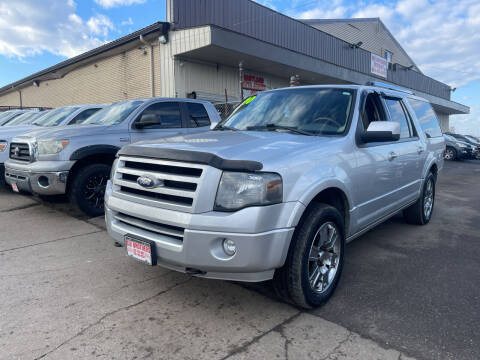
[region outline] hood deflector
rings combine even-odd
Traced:
[[[231,160],[222,158],[214,154],[204,152],[183,150],[144,147],[144,146],[129,145],[120,150],[117,155],[118,155],[153,158],[154,159],[169,160],[189,162],[203,164],[211,166],[221,170],[238,171],[258,171],[263,168],[263,164],[259,162],[247,160]]]

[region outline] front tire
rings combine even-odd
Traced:
[[[419,225],[424,225],[428,224],[430,220],[433,213],[434,204],[435,200],[435,176],[430,172],[425,180],[420,198],[412,205],[403,211],[403,216],[407,223]]]
[[[274,287],[284,300],[291,302],[300,307],[308,309],[317,307],[325,303],[332,295],[339,281],[344,264],[345,240],[344,220],[339,211],[335,208],[326,204],[313,203],[304,215],[293,236],[285,264],[282,268],[277,270],[274,279]]]
[[[73,205],[86,214],[93,217],[103,215],[104,213],[104,196],[107,182],[109,178],[111,167],[105,164],[91,164],[80,169],[75,173],[69,193],[69,198]]]

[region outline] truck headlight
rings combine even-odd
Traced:
[[[280,175],[273,173],[252,173],[230,172],[223,172],[217,192],[215,203],[214,210],[219,211],[232,211],[239,210],[246,207],[253,206],[259,206],[275,204],[282,202],[283,194],[283,187]]]
[[[69,140],[49,140],[45,141],[38,141],[37,144],[37,151],[39,155],[47,155],[56,154],[60,152],[69,144]]]
[[[110,179],[112,182],[113,183],[115,173],[117,165],[119,161],[119,160],[120,159],[116,158],[113,163],[112,166],[110,174]]]
[[[4,152],[8,147],[8,141],[2,140],[0,140],[0,152]]]

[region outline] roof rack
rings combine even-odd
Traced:
[[[370,81],[366,83],[369,86],[373,86],[380,87],[388,89],[406,93],[412,95],[414,95],[414,92],[410,90],[394,85],[382,82],[376,81]]]

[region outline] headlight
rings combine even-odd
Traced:
[[[110,179],[113,183],[114,176],[116,169],[119,159],[117,158],[116,158],[112,165],[112,166],[110,174]]]
[[[220,211],[233,211],[252,206],[270,205],[282,202],[283,192],[282,180],[279,174],[271,173],[251,173],[229,172],[223,172],[222,177],[217,192],[215,203],[215,210]]]
[[[69,144],[69,140],[50,140],[46,141],[38,141],[37,144],[37,150],[39,155],[45,155],[56,154],[60,152]]]
[[[4,152],[8,147],[8,142],[4,140],[0,140],[0,152]]]
[[[456,143],[456,146],[463,148],[468,146],[465,144],[460,143]]]

